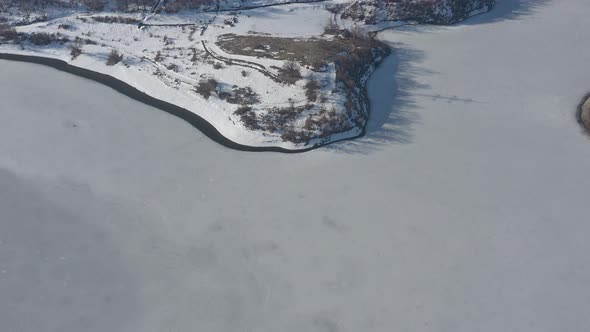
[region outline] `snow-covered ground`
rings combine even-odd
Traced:
[[[17,27],[19,33],[55,33],[73,40],[81,38],[82,54],[75,58],[71,56],[71,43],[36,46],[29,42],[0,44],[0,53],[40,56],[62,60],[72,65],[112,76],[151,96],[181,107],[200,116],[215,127],[221,134],[232,141],[243,145],[261,147],[279,147],[290,150],[310,149],[313,145],[361,135],[368,109],[353,92],[351,99],[357,107],[346,106],[350,92],[337,80],[334,62],[328,61],[325,70],[312,70],[304,65],[300,69],[301,79],[294,84],[281,83],[281,69],[286,60],[229,54],[215,44],[219,37],[228,34],[243,36],[262,36],[305,39],[314,38],[333,40],[335,36],[323,36],[325,26],[333,20],[333,15],[325,9],[323,4],[313,2],[252,9],[238,13],[228,12],[216,13],[189,11],[151,16],[144,20],[145,24],[167,26],[146,26],[141,29],[135,24],[95,22],[96,17],[121,17],[140,21],[142,14],[101,13],[93,14],[74,12],[48,21]],[[300,109],[292,121],[276,126],[278,130],[248,128],[237,111],[243,105],[221,98],[214,92],[211,97],[204,97],[195,90],[198,84],[213,78],[219,83],[219,92],[231,92],[233,88],[248,88],[257,95],[258,102],[248,105],[256,114],[259,124],[266,115],[294,107]],[[312,77],[321,83],[318,100],[310,101],[306,96],[306,84]],[[290,129],[309,134],[312,139],[301,142],[286,141],[282,136]],[[307,120],[321,121],[329,118],[330,129],[304,128]],[[106,64],[109,54],[113,49],[123,54],[123,62],[112,66]],[[241,60],[257,66],[249,67],[223,61],[219,59]],[[336,110],[336,116],[326,118],[324,112]],[[327,130],[335,132],[328,136]]]
[[[129,99],[101,85],[40,66],[0,60],[0,331],[287,331],[374,331],[523,332],[587,331],[589,326],[590,286],[588,203],[590,158],[590,141],[575,121],[575,107],[589,88],[587,0],[505,0],[493,11],[454,27],[409,27],[379,34],[398,49],[370,81],[369,89],[374,109],[367,137],[298,155],[238,152],[219,146],[179,119]]]
[[[400,9],[375,7],[376,3],[372,2],[352,19],[343,19],[346,10],[333,6],[354,4],[349,0],[314,1],[268,0],[234,1],[219,1],[214,7],[223,11],[186,10],[172,13],[153,14],[117,11],[112,1],[101,13],[90,13],[80,8],[60,11],[58,7],[39,8],[31,15],[14,5],[1,12],[1,19],[17,27],[12,37],[0,39],[0,54],[4,53],[58,59],[70,65],[113,77],[148,95],[182,108],[203,118],[226,138],[243,146],[292,150],[306,150],[327,143],[360,136],[364,131],[370,109],[365,97],[365,82],[374,69],[390,51],[368,38],[356,38],[356,31],[361,31],[360,35],[408,23],[400,20],[410,14]],[[481,0],[474,0],[469,10],[453,12],[448,1],[440,0],[435,13],[428,10],[419,15],[435,15],[441,23],[450,22],[491,9],[492,0],[484,0],[491,5],[483,6]],[[374,12],[383,11],[383,16],[368,26],[358,21],[365,9]],[[293,82],[283,72],[288,59],[297,61],[297,79]],[[301,44],[297,47],[287,47],[276,38],[294,39]],[[34,42],[34,36],[53,34],[53,42]],[[123,61],[110,64],[108,59],[115,51],[121,54]],[[230,51],[216,44],[225,42],[236,46]],[[317,92],[309,93],[309,82],[317,84]],[[240,96],[245,90],[252,98],[245,99]],[[245,9],[235,12],[227,9],[239,7]]]

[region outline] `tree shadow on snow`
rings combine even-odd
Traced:
[[[369,81],[368,88],[371,105],[371,112],[365,136],[354,140],[337,142],[324,148],[338,152],[367,154],[377,150],[386,145],[413,143],[412,125],[420,121],[416,97],[431,97],[435,99],[446,99],[453,101],[476,102],[468,99],[464,100],[454,96],[450,97],[423,94],[419,90],[430,89],[428,85],[418,83],[417,77],[436,74],[417,65],[424,59],[424,54],[421,50],[411,49],[402,44],[392,44],[393,52],[373,75]],[[533,14],[542,6],[546,5],[555,0],[499,0],[495,7],[489,12],[475,16],[457,24],[462,25],[488,24],[502,21],[519,19]],[[413,33],[430,32],[445,27],[430,25],[411,25],[398,29],[404,32]]]
[[[533,14],[541,7],[544,6],[555,0],[498,0],[498,1],[494,8],[490,11],[473,17],[459,23],[457,25],[473,25],[491,23],[503,21],[520,19]]]
[[[424,89],[429,89],[428,85],[418,83],[417,77],[434,74],[434,72],[421,68],[417,64],[423,60],[424,55],[422,51],[411,49],[402,44],[393,44],[391,54],[371,77],[368,86],[371,108],[365,136],[354,140],[335,143],[326,147],[326,149],[339,152],[367,154],[380,149],[382,146],[394,144],[407,144],[413,141],[412,125],[420,121],[417,111],[418,107],[415,100],[415,92]]]

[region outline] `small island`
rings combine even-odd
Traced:
[[[405,23],[450,24],[491,9],[495,0],[411,1],[381,1],[359,0],[337,1],[298,0],[190,1],[184,0],[147,2],[114,0],[38,1],[39,5],[31,6],[23,0],[0,6],[0,58],[41,63],[107,84],[121,92],[183,118],[217,141],[232,148],[255,151],[266,150],[289,152],[309,150],[328,143],[362,136],[371,111],[365,85],[371,74],[392,50],[376,38],[375,31]]]

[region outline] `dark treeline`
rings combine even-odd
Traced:
[[[59,6],[69,8],[83,7],[89,10],[96,11],[100,11],[109,8],[117,9],[123,11],[143,11],[151,9],[157,0],[2,0],[0,3],[0,10],[4,8],[17,7],[30,11],[43,9],[49,6]],[[181,9],[185,9],[198,8],[204,6],[211,6],[216,4],[218,0],[171,0],[165,7],[165,11],[177,11]]]

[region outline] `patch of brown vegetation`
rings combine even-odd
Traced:
[[[331,39],[314,38],[300,39],[273,37],[261,35],[244,35],[226,34],[219,37],[217,44],[226,52],[230,54],[242,55],[289,61],[294,61],[315,70],[320,70],[327,62],[332,62],[337,55],[344,53],[351,53],[358,48],[372,49],[375,45],[373,39],[367,38],[357,38],[352,33],[345,31],[340,31],[338,35]]]
[[[581,105],[580,108],[579,120],[586,130],[590,133],[590,94],[589,94]]]

